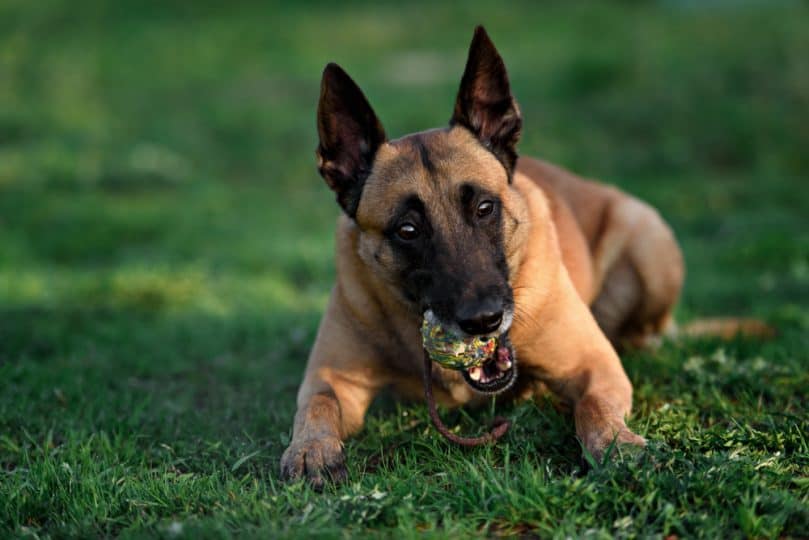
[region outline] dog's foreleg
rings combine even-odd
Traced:
[[[351,334],[350,328],[327,313],[308,363],[305,376],[297,397],[297,410],[294,422],[292,439],[281,459],[281,477],[290,480],[306,477],[315,488],[321,488],[326,480],[342,481],[346,475],[343,441],[348,437],[362,428],[366,411],[376,393],[387,382],[384,373],[377,368],[379,364],[373,356],[373,350]]]
[[[592,364],[581,378],[580,392],[573,396],[576,432],[583,445],[597,461],[601,461],[605,451],[613,444],[618,446],[626,444],[638,446],[645,446],[645,440],[631,431],[625,423],[625,418],[631,413],[632,397],[632,387],[617,358],[607,356]]]
[[[633,433],[626,425],[625,418],[630,414],[632,405],[632,386],[615,351],[599,328],[592,315],[570,285],[565,282],[560,285],[557,300],[552,310],[534,316],[532,320],[543,321],[541,327],[536,326],[537,333],[532,336],[530,332],[514,334],[512,338],[522,355],[522,364],[527,371],[532,371],[556,393],[572,404],[577,434],[586,449],[599,461],[612,443],[642,446],[646,443],[643,438]]]
[[[305,379],[298,396],[298,409],[295,416],[292,439],[281,460],[281,474],[284,479],[290,480],[307,478],[315,488],[321,488],[326,480],[330,479],[339,482],[346,477],[343,440],[362,428],[365,413],[376,392],[376,387],[360,383],[327,367],[310,371]]]
[[[579,368],[564,376],[547,379],[548,386],[570,402],[573,406],[576,434],[585,448],[597,461],[601,461],[606,450],[612,445],[626,445],[645,446],[645,440],[631,431],[624,422],[631,412],[632,400],[632,387],[615,353],[611,351],[596,352],[588,351],[585,356],[586,360]]]

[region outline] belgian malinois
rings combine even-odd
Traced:
[[[541,387],[549,388],[572,406],[577,436],[597,459],[613,443],[643,446],[646,442],[624,423],[632,405],[632,387],[614,347],[626,341],[643,342],[668,330],[684,278],[683,257],[671,230],[652,207],[618,189],[582,178],[549,163],[516,155],[522,124],[520,109],[512,96],[504,62],[483,28],[476,28],[449,126],[388,140],[379,120],[355,82],[336,63],[325,66],[317,115],[319,145],[316,152],[319,170],[343,210],[336,234],[336,280],[298,395],[293,437],[280,462],[284,478],[307,478],[314,484],[345,477],[343,441],[362,427],[367,407],[380,388],[393,386],[406,394],[418,395],[423,355],[419,327],[425,314],[466,335],[497,336],[511,348],[515,362],[488,361],[481,367],[459,372],[432,364],[432,378],[440,402],[449,405],[473,403],[505,391],[524,396]]]

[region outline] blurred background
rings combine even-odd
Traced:
[[[484,23],[504,58],[526,123],[520,152],[552,161],[583,175],[613,183],[654,204],[673,226],[686,252],[688,274],[679,319],[713,315],[751,315],[806,328],[809,275],[809,5],[799,1],[517,2],[372,2],[204,2],[4,0],[0,2],[0,376],[7,384],[0,393],[0,433],[45,433],[57,417],[63,430],[132,429],[158,439],[183,431],[203,440],[248,431],[273,439],[289,427],[295,390],[333,278],[333,230],[338,208],[314,167],[315,110],[322,67],[331,60],[340,63],[362,87],[392,138],[447,123],[474,25]]]

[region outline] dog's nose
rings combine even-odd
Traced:
[[[483,311],[478,313],[471,317],[462,319],[457,322],[463,331],[471,335],[475,335],[488,334],[496,330],[501,324],[503,317],[503,310],[498,311]]]

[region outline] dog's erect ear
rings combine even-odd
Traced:
[[[316,151],[319,171],[329,186],[336,194],[338,203],[350,217],[355,216],[364,183],[370,173],[376,151],[386,139],[383,127],[359,87],[337,64],[329,63],[323,71],[317,117],[319,145]]]
[[[471,131],[503,164],[511,177],[517,157],[516,146],[521,133],[522,121],[518,105],[511,94],[507,72],[503,61],[483,27],[479,25],[475,30],[470,48],[467,62],[456,101],[453,115],[450,124],[463,126]]]

